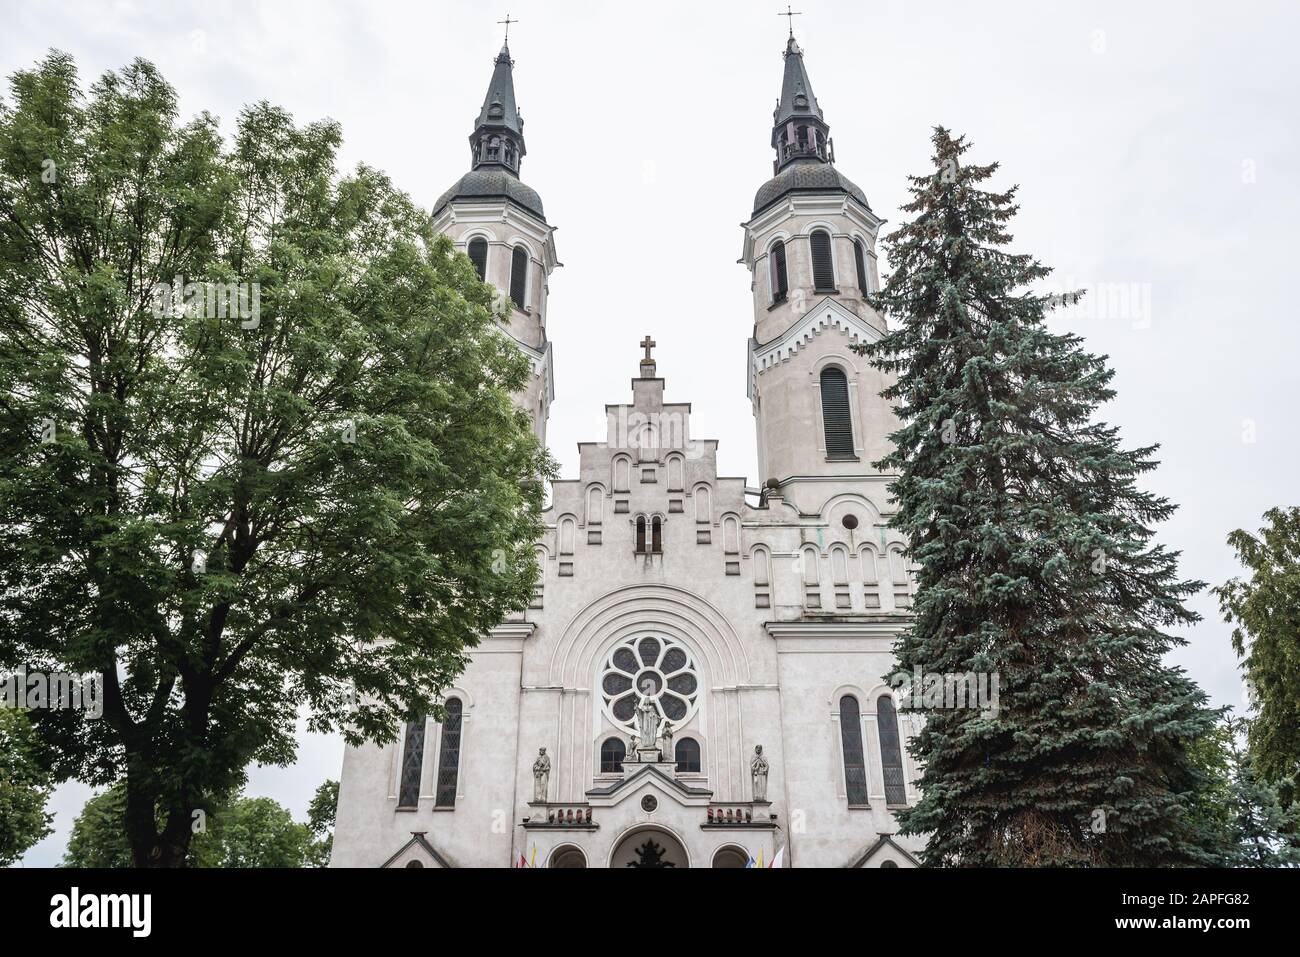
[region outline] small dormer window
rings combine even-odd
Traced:
[[[798,109],[807,109],[808,105],[808,98],[804,93],[800,92],[794,96],[794,106]]]
[[[490,119],[499,120],[504,116],[503,108],[499,101],[494,101],[489,108],[488,115]]]

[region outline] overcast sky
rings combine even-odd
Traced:
[[[897,224],[908,175],[927,169],[931,126],[944,124],[974,142],[969,161],[1002,163],[996,185],[1022,184],[1015,245],[1056,268],[1061,285],[1134,291],[1127,312],[1095,307],[1056,322],[1112,358],[1119,397],[1102,412],[1130,445],[1161,444],[1161,465],[1147,485],[1182,506],[1160,537],[1183,552],[1184,575],[1217,585],[1238,572],[1223,538],[1234,527],[1256,528],[1268,507],[1300,504],[1295,476],[1300,446],[1294,265],[1300,192],[1296,184],[1300,76],[1294,53],[1300,9],[1286,2],[934,2],[798,0],[795,32],[835,143],[838,168],[864,189],[876,213]],[[552,275],[548,331],[554,343],[556,394],[549,435],[564,476],[576,475],[578,442],[604,435],[603,405],[627,398],[642,335],[653,334],[670,401],[694,402],[693,434],[720,439],[719,470],[757,482],[753,422],[745,391],[745,344],[753,323],[748,272],[736,262],[755,190],[771,175],[770,116],[779,88],[786,23],[776,2],[609,3],[502,0],[498,10],[477,2],[100,2],[0,0],[0,66],[7,77],[57,47],[77,58],[84,84],[138,56],[154,61],[179,92],[183,117],[210,110],[229,131],[242,105],[262,98],[288,109],[301,123],[330,116],[343,125],[342,168],[362,162],[382,168],[426,208],[469,167],[467,142],[503,37],[496,22],[510,12],[516,88],[528,139],[521,177],[542,195],[564,267]],[[1240,678],[1215,602],[1204,592],[1191,604],[1206,617],[1175,657],[1220,704],[1240,704]],[[341,770],[342,744],[320,737],[306,739],[297,766],[253,771],[249,792],[276,797],[302,819],[313,788]],[[28,854],[28,864],[56,863],[89,789],[73,783],[58,790],[56,833]]]

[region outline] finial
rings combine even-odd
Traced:
[[[787,11],[784,13],[778,13],[779,16],[785,16],[788,18],[789,32],[789,37],[793,40],[792,18],[796,15],[802,15],[802,12],[792,11],[790,5],[787,5]]]
[[[509,12],[503,21],[497,21],[498,24],[505,24],[505,31],[504,42],[508,44],[508,38],[509,26],[513,23],[521,22],[516,19],[511,19]]]
[[[658,344],[647,334],[639,344],[645,350],[645,354],[640,363],[640,372],[642,378],[654,378],[656,373],[656,364],[650,351]]]

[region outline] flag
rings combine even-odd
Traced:
[[[532,851],[532,858],[529,866],[536,868],[536,858],[537,850],[535,844]]]
[[[745,865],[744,864],[745,868],[755,868],[756,864],[755,860],[751,853],[749,856]]]
[[[769,863],[767,868],[781,868],[783,865],[783,859],[785,847],[784,846],[777,851],[777,852]]]
[[[757,863],[757,867],[761,869],[763,868],[763,850],[760,846],[760,851]]]
[[[515,866],[518,868],[525,868],[529,866],[526,858],[522,852],[519,853],[519,859]]]

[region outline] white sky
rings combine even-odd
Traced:
[[[998,185],[1022,184],[1015,245],[1055,267],[1065,286],[1136,283],[1150,298],[1150,320],[1079,316],[1057,325],[1086,335],[1090,350],[1111,356],[1119,397],[1102,412],[1131,445],[1160,443],[1162,465],[1147,485],[1182,505],[1160,537],[1184,553],[1183,574],[1217,584],[1238,572],[1223,537],[1234,527],[1257,528],[1263,510],[1296,501],[1298,334],[1290,284],[1300,197],[1295,179],[1300,80],[1293,49],[1300,9],[1284,2],[1099,2],[1075,4],[799,0],[795,27],[818,100],[832,129],[839,168],[865,190],[876,213],[897,224],[908,175],[927,169],[930,126],[944,124],[974,141],[970,162],[1002,162]],[[153,60],[179,92],[183,117],[208,109],[230,129],[241,105],[264,97],[305,122],[329,115],[344,127],[343,169],[362,161],[384,169],[425,208],[469,167],[467,142],[502,39],[497,21],[510,11],[517,97],[527,125],[523,180],[541,192],[565,267],[552,274],[549,325],[556,361],[550,440],[566,477],[576,473],[576,442],[604,435],[603,405],[627,397],[642,334],[653,334],[670,400],[694,402],[694,435],[720,438],[719,470],[757,482],[751,410],[745,397],[745,343],[752,325],[748,272],[736,263],[754,192],[772,174],[769,136],[787,24],[777,3],[615,3],[502,0],[501,10],[470,2],[104,2],[0,0],[0,72],[30,67],[52,46],[75,55],[85,84],[138,56]],[[1191,605],[1206,616],[1176,657],[1219,703],[1240,704],[1240,679],[1215,602],[1204,592]],[[291,769],[254,769],[249,792],[276,797],[302,819],[313,788],[341,770],[341,745],[312,737]],[[56,794],[57,833],[28,854],[28,864],[54,863],[89,789],[73,783]]]

